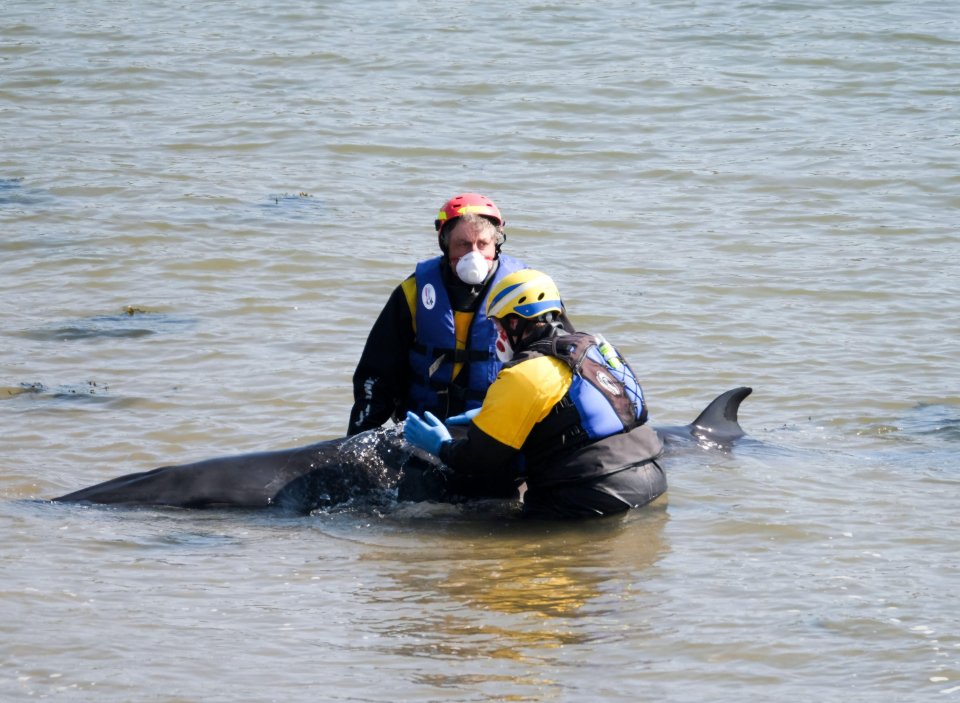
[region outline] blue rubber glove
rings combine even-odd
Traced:
[[[423,420],[414,413],[408,411],[404,429],[404,436],[406,440],[415,446],[434,455],[439,455],[440,448],[443,443],[452,439],[450,433],[441,421],[429,411],[425,412]]]
[[[476,408],[448,418],[446,422],[447,425],[469,425],[475,416],[480,412],[481,408]]]

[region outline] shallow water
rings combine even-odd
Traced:
[[[960,21],[947,1],[835,3],[488,3],[458,7],[437,3],[60,4],[7,3],[0,39],[0,548],[5,580],[0,595],[0,695],[4,700],[575,701],[960,700],[956,494],[960,444],[959,93]],[[405,506],[383,511],[352,509],[300,518],[254,513],[100,509],[47,504],[43,500],[122,473],[221,455],[303,444],[343,434],[351,399],[350,378],[370,325],[394,286],[435,249],[432,218],[444,199],[467,189],[493,196],[508,220],[508,251],[553,275],[579,328],[603,331],[642,374],[655,424],[684,424],[723,389],[751,385],[740,419],[752,438],[729,453],[688,448],[670,463],[667,500],[621,520],[575,525],[527,525],[499,514]]]

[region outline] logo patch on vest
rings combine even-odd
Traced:
[[[436,292],[432,284],[428,283],[424,287],[421,295],[422,303],[427,310],[432,310],[436,304]]]
[[[598,371],[596,375],[596,379],[600,385],[612,395],[617,396],[621,395],[621,391],[617,384],[606,374],[602,371]]]

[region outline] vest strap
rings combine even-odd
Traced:
[[[456,363],[466,363],[489,360],[492,355],[486,351],[432,347],[414,341],[413,348],[416,352],[434,360],[428,368],[428,377],[432,377],[443,363],[449,362]]]
[[[429,381],[429,387],[439,396],[447,396],[452,399],[459,401],[473,400],[482,401],[486,392],[468,388],[457,384],[446,384],[435,381]]]

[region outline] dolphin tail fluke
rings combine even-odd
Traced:
[[[738,410],[743,400],[753,392],[751,387],[739,387],[727,391],[712,401],[689,426],[691,434],[699,439],[719,443],[728,443],[745,436],[745,432],[739,424],[738,419]]]

